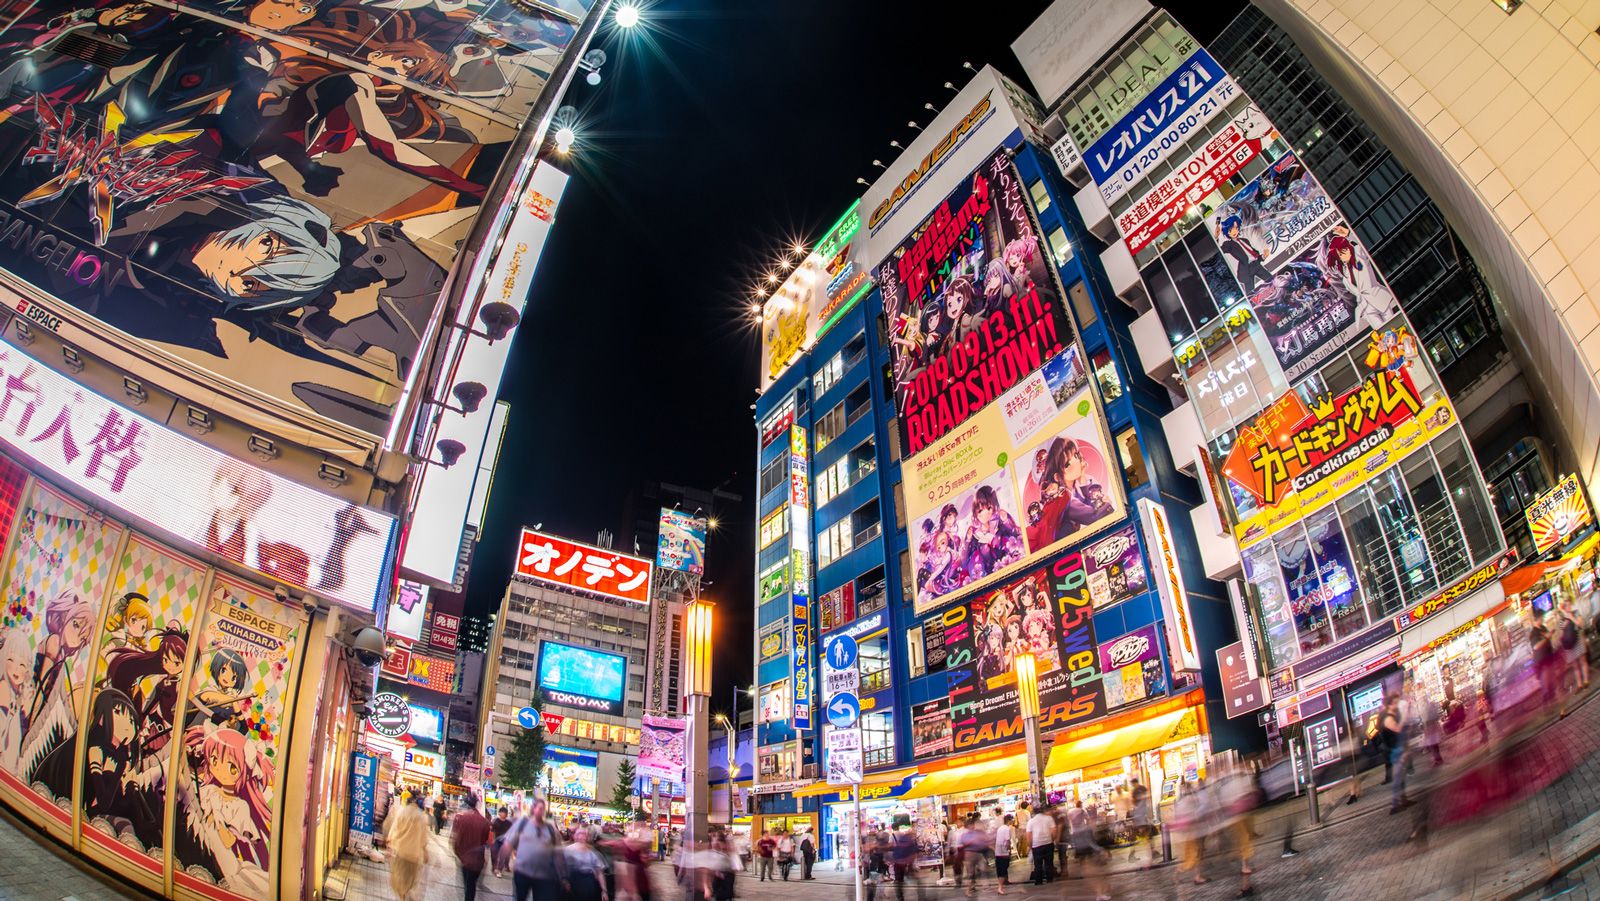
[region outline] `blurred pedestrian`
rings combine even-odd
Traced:
[[[593,845],[589,828],[581,826],[573,830],[572,842],[563,848],[565,876],[563,901],[607,901],[608,897],[605,885],[605,861]]]
[[[1031,816],[1026,827],[1028,834],[1032,857],[1032,869],[1031,878],[1035,887],[1054,880],[1054,869],[1052,865],[1052,859],[1055,852],[1056,826],[1054,819],[1042,805]]]
[[[444,823],[446,807],[445,800],[441,794],[435,797],[433,804],[434,826],[435,835],[441,832]]]
[[[1385,699],[1380,719],[1382,746],[1387,750],[1389,767],[1392,776],[1390,814],[1396,813],[1408,804],[1405,795],[1406,771],[1406,726],[1399,696],[1391,693]]]
[[[783,881],[789,881],[789,875],[795,861],[796,847],[792,833],[785,831],[779,834],[777,841],[777,862]]]
[[[989,849],[990,836],[981,826],[981,821],[977,813],[969,814],[962,836],[963,867],[967,881],[967,894],[971,896],[976,894],[980,873],[983,869],[984,861]]]
[[[510,857],[515,901],[557,901],[564,876],[565,860],[562,851],[562,840],[555,827],[546,820],[546,802],[541,798],[534,800],[527,814],[519,819],[508,831],[502,849],[502,854]]]
[[[1130,793],[1131,805],[1130,818],[1133,830],[1134,846],[1128,859],[1133,860],[1137,854],[1139,839],[1144,841],[1147,853],[1147,865],[1153,865],[1158,857],[1155,847],[1156,829],[1152,820],[1151,791],[1137,779],[1133,779]]]
[[[487,853],[493,843],[493,831],[489,820],[477,810],[477,796],[469,791],[464,800],[463,807],[452,819],[451,844],[461,869],[465,901],[472,901],[476,898],[478,883],[485,865]]]
[[[491,862],[491,873],[497,877],[507,875],[507,871],[500,868],[500,857],[505,835],[512,825],[509,815],[508,808],[502,805],[498,810],[496,817],[491,823],[491,828],[493,839]]]
[[[778,843],[772,831],[764,832],[756,844],[755,853],[758,865],[758,881],[767,881],[773,879],[773,866]]]
[[[1535,670],[1545,703],[1550,704],[1556,700],[1557,671],[1555,646],[1544,617],[1537,617],[1529,633],[1529,638]]]
[[[995,830],[993,838],[993,851],[997,883],[997,893],[1002,895],[1006,893],[1005,889],[1009,882],[1009,868],[1013,853],[1016,832],[1011,815],[1004,815]]]
[[[905,895],[904,887],[908,880],[916,883],[918,901],[926,897],[917,868],[919,849],[917,838],[911,826],[903,824],[895,834],[893,847],[890,853],[890,860],[896,885],[896,901],[904,901]]]
[[[811,833],[808,831],[802,834],[799,844],[799,849],[801,860],[801,880],[813,880],[812,871],[817,858],[817,850]]]
[[[650,865],[653,859],[654,830],[642,813],[636,818],[632,828],[625,836],[620,848],[618,874],[619,894],[627,896],[636,901],[652,901],[653,888],[650,876]]]
[[[1231,832],[1240,863],[1241,886],[1237,896],[1244,897],[1254,894],[1250,878],[1253,872],[1251,865],[1254,844],[1253,811],[1258,805],[1259,791],[1253,774],[1238,764],[1231,764],[1225,769],[1223,779],[1217,787],[1220,812],[1224,820],[1221,826]]]
[[[1563,601],[1559,608],[1559,628],[1557,632],[1557,640],[1563,660],[1565,673],[1563,677],[1564,683],[1569,675],[1572,679],[1572,691],[1580,691],[1586,688],[1589,682],[1588,652],[1581,626],[1570,601]]]
[[[1206,789],[1204,781],[1180,782],[1178,796],[1174,804],[1170,824],[1181,847],[1179,870],[1180,875],[1188,876],[1194,884],[1202,884],[1208,881],[1203,874],[1202,860],[1204,848],[1204,840],[1211,827],[1212,814],[1209,793]]]
[[[401,797],[401,803],[396,807],[392,807],[387,817],[385,838],[390,868],[390,882],[397,901],[409,901],[419,879],[422,867],[427,859],[429,817],[423,808],[424,800],[406,791]]]

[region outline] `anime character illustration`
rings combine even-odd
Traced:
[[[1398,312],[1399,307],[1397,299],[1378,273],[1368,254],[1351,239],[1349,227],[1341,226],[1335,228],[1329,241],[1325,259],[1325,269],[1345,290],[1356,298],[1355,318],[1376,331]]]
[[[224,647],[213,652],[206,669],[212,686],[194,693],[190,699],[191,716],[188,723],[191,727],[205,722],[243,732],[245,720],[255,695],[243,689],[249,677],[247,660],[238,651]]]
[[[41,787],[53,800],[70,796],[73,779],[73,739],[76,735],[78,698],[86,687],[72,685],[72,673],[79,655],[88,648],[94,627],[94,611],[90,603],[75,591],[68,590],[49,601],[45,608],[44,622],[46,637],[34,656],[32,677],[34,692],[27,706],[26,731],[19,759],[27,781],[37,789]]]
[[[954,544],[948,532],[940,531],[934,534],[931,554],[926,558],[925,575],[921,583],[920,597],[926,602],[957,589],[964,581],[959,555],[954,550]]]
[[[978,659],[976,669],[978,677],[984,681],[1008,673],[1007,656],[1004,631],[999,625],[988,623],[981,628]]]
[[[268,878],[272,812],[269,800],[274,768],[254,742],[240,732],[207,723],[184,730],[184,748],[188,763],[187,778],[178,783],[178,797],[181,807],[177,835],[173,836],[177,858],[188,863],[185,869],[192,875],[203,874],[234,893],[263,896],[269,891]]]
[[[1059,666],[1059,654],[1050,615],[1047,611],[1037,609],[1029,612],[1023,619],[1022,630],[1025,636],[1028,648],[1038,660],[1038,670],[1042,673],[1053,671]]]
[[[995,489],[989,485],[979,485],[973,497],[971,519],[964,542],[967,576],[971,579],[978,579],[1003,569],[1021,559],[1025,554],[1021,531],[1011,513],[1002,509]]]
[[[103,80],[110,76],[106,68],[85,55],[82,48],[95,47],[97,55],[115,53],[122,59],[146,51],[177,16],[172,10],[138,0],[87,6],[57,14],[58,6],[42,8],[12,24],[0,38],[0,53],[11,60],[0,72],[0,98],[6,98],[0,110],[0,123],[32,109],[34,96],[42,96],[53,102],[67,104],[82,103],[103,88]]]
[[[1039,520],[1030,526],[1027,533],[1029,547],[1036,551],[1067,537],[1111,514],[1114,508],[1103,486],[1090,475],[1085,446],[1077,439],[1058,434],[1048,446],[1044,463],[1036,483],[1031,481],[1026,492],[1030,495],[1036,494],[1041,507]],[[1039,470],[1036,454],[1033,469]]]
[[[187,655],[189,631],[174,623],[168,623],[153,639],[148,649],[127,647],[114,649],[108,654],[103,684],[124,693],[137,703],[143,728],[139,744],[147,753],[154,754],[161,751],[171,739],[178,696],[178,689]]]
[[[1419,351],[1418,345],[1406,326],[1400,325],[1393,327],[1374,331],[1369,338],[1368,351],[1365,360],[1367,366],[1376,371],[1399,371],[1408,367],[1411,362],[1417,359]]]
[[[212,478],[210,497],[213,511],[203,537],[203,543],[209,551],[237,564],[254,566],[259,554],[259,539],[254,526],[254,518],[271,498],[272,484],[266,473],[260,469],[229,459],[218,466]]]
[[[0,644],[0,766],[10,772],[16,772],[23,737],[28,730],[28,703],[31,696],[29,678],[33,655],[27,631],[21,628],[12,628],[6,634],[4,642]]]
[[[555,770],[556,779],[552,790],[556,793],[576,797],[586,797],[589,793],[581,777],[580,767],[573,761],[563,761]]]
[[[1022,234],[1006,243],[1002,259],[1016,291],[1023,291],[1032,286],[1034,281],[1029,268],[1037,253],[1038,244],[1032,233],[1031,228],[1025,228]]]
[[[1229,260],[1234,273],[1246,294],[1253,294],[1260,286],[1271,282],[1272,275],[1263,264],[1263,254],[1243,233],[1241,217],[1235,215],[1225,218],[1220,224],[1218,237],[1220,249]]]
[[[92,704],[87,738],[86,769],[83,793],[84,815],[87,822],[120,837],[131,832],[146,849],[158,847],[162,839],[162,813],[164,786],[164,770],[160,756],[146,754],[140,737],[144,730],[138,704],[118,689],[106,688],[98,692]]]
[[[1017,283],[1004,260],[997,258],[989,261],[985,271],[984,292],[986,307],[991,312],[1001,309],[1005,302],[1017,294]]]
[[[978,290],[971,278],[960,276],[950,280],[945,286],[943,306],[946,329],[943,339],[944,343],[939,349],[940,353],[946,352],[968,335],[982,327],[987,313],[984,303],[979,299]]]
[[[116,602],[106,622],[106,630],[111,634],[105,638],[102,647],[102,656],[108,656],[110,651],[119,648],[133,648],[142,649],[147,646],[147,635],[152,624],[152,616],[148,597],[138,592],[129,592]]]

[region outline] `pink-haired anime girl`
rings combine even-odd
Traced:
[[[1008,242],[1005,247],[1003,257],[1006,268],[1009,271],[1015,292],[1022,292],[1033,280],[1028,270],[1028,266],[1036,252],[1037,244],[1031,234],[1025,234]]]
[[[266,797],[273,779],[273,766],[243,733],[208,723],[184,730],[185,744],[190,764],[191,778],[180,787],[185,810],[185,824],[190,836],[213,858],[210,869],[224,886],[237,893],[248,893],[253,889],[267,890],[272,812]]]

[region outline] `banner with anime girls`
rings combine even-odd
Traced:
[[[137,534],[128,541],[112,584],[110,606],[98,636],[85,747],[84,781],[80,801],[85,841],[151,874],[159,888],[165,848],[163,832],[164,812],[184,676],[188,662],[191,630],[200,612],[207,567],[167,552]]]
[[[36,482],[21,506],[14,529],[13,550],[0,589],[5,604],[0,661],[4,676],[0,689],[0,778],[14,798],[42,810],[63,837],[71,822],[70,797],[75,780],[77,730],[90,695],[91,664],[97,644],[95,632],[101,619],[101,604],[116,568],[114,557],[123,537],[122,529]]]
[[[933,442],[948,435],[1076,341],[1050,254],[1038,233],[1021,180],[1003,148],[995,152],[877,267],[890,339],[896,408],[907,456],[916,455]]]
[[[208,0],[200,7],[255,29],[246,31],[192,9],[120,0],[36,4],[0,34],[0,281],[19,296],[6,301],[39,325],[154,382],[285,437],[327,448],[364,448],[386,432],[437,309],[445,279],[522,121],[587,5],[569,0],[562,12],[524,13],[506,0],[420,0],[395,3],[352,0]]]
[[[1025,573],[946,611],[942,616],[953,733],[953,751],[960,752],[1020,737],[1023,729],[1014,672],[1016,654],[1025,651],[1035,655],[1039,677],[1040,729],[1057,729],[1099,716],[1107,710],[1092,617],[1092,599],[1082,555],[1071,551],[1027,569]]]
[[[1041,555],[1091,536],[1125,516],[1126,507],[1119,464],[1074,345],[990,406],[981,410],[961,429],[937,441],[903,466],[916,591],[913,607],[918,614],[934,608],[956,593],[988,584]]]
[[[212,898],[256,899],[270,895],[277,808],[281,786],[281,744],[304,617],[302,611],[220,576],[212,588],[189,681],[183,721],[178,728],[175,785],[177,801],[173,836],[175,884]]]

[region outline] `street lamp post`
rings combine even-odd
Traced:
[[[713,604],[698,599],[686,607],[682,682],[688,723],[685,839],[687,848],[693,849],[698,841],[708,837],[709,788],[708,781],[708,703],[710,694]]]
[[[1031,795],[1036,805],[1043,805],[1045,798],[1042,771],[1042,748],[1038,727],[1040,708],[1038,685],[1037,660],[1031,652],[1024,651],[1015,656],[1014,665],[1019,701],[1023,718]]]

